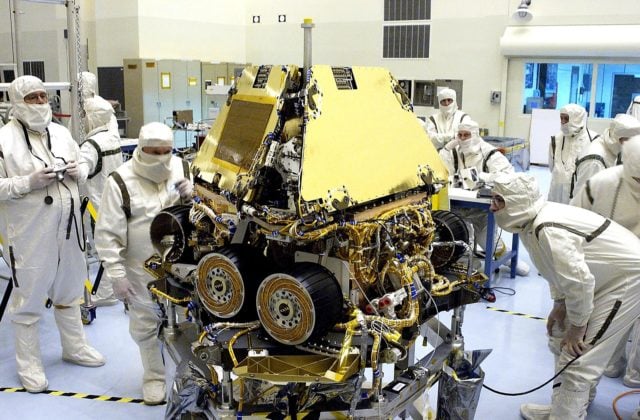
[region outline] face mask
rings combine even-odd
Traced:
[[[170,162],[172,154],[156,155],[146,153],[140,149],[136,149],[133,158],[133,169],[137,174],[154,182],[159,183],[166,181],[169,177],[171,173]]]
[[[51,107],[48,103],[44,104],[28,104],[24,102],[19,102],[14,105],[14,116],[31,130],[39,132],[44,132],[47,126],[51,123],[52,115]]]
[[[480,139],[477,137],[473,137],[466,140],[460,140],[459,143],[461,151],[466,154],[475,154],[480,152]]]
[[[578,134],[582,129],[584,127],[575,125],[574,123],[569,122],[561,125],[561,130],[564,136],[574,136]]]
[[[160,155],[147,153],[141,150],[140,155],[142,162],[149,164],[155,164],[160,163],[165,164],[169,162],[171,158],[172,154],[170,153]]]
[[[453,115],[455,112],[456,108],[456,104],[457,103],[453,102],[446,106],[440,105],[440,110],[444,115],[449,116]]]

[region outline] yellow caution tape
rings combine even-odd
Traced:
[[[496,308],[490,306],[486,306],[486,310],[487,309],[494,311],[522,317],[530,319],[540,320],[542,321],[546,321],[546,318],[530,315],[518,312],[510,311],[502,309]]]
[[[90,394],[50,390],[46,390],[41,393],[56,396],[69,397],[79,399],[84,399],[104,401],[112,402],[125,403],[144,404],[143,399],[138,398],[122,397]],[[28,392],[23,388],[0,387],[0,392],[11,393]]]

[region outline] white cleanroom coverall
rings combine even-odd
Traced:
[[[164,208],[177,204],[181,197],[188,197],[192,190],[178,191],[172,190],[173,185],[184,183],[185,175],[182,160],[170,154],[156,155],[143,152],[148,147],[171,147],[173,143],[173,134],[170,128],[160,123],[151,123],[141,127],[138,146],[134,152],[132,159],[120,166],[116,171],[121,177],[129,194],[131,215],[128,219],[123,210],[123,198],[121,190],[112,175],[107,179],[103,193],[95,234],[95,244],[106,273],[113,282],[114,295],[129,302],[130,317],[129,330],[132,337],[139,347],[144,370],[143,379],[143,396],[146,403],[155,405],[163,401],[165,393],[165,372],[160,342],[157,336],[160,321],[157,304],[153,302],[146,285],[154,279],[143,269],[144,262],[155,253],[150,240],[150,225],[154,217]]]
[[[117,132],[109,131],[109,124],[114,114],[113,109],[110,103],[98,96],[85,99],[84,108],[86,114],[84,118],[84,128],[87,133],[84,141],[80,146],[81,159],[79,163],[81,171],[86,172],[87,179],[86,183],[80,186],[80,192],[89,198],[95,210],[99,212],[102,192],[108,176],[123,163],[123,159],[120,144],[120,138]],[[95,298],[92,302],[97,306],[114,304],[119,301],[113,296],[112,284],[108,276],[102,276]],[[87,221],[89,216],[86,213]]]
[[[79,304],[87,274],[83,251],[82,222],[79,211],[80,203],[77,180],[80,175],[77,162],[79,158],[78,146],[67,129],[51,121],[51,108],[45,98],[45,88],[40,79],[32,76],[22,76],[10,83],[9,93],[14,110],[14,118],[0,130],[0,212],[6,232],[3,252],[12,269],[14,286],[9,307],[16,338],[16,355],[18,374],[23,385],[29,392],[42,392],[48,385],[41,360],[37,324],[41,317],[47,297],[51,299],[57,324],[61,337],[63,359],[77,364],[96,366],[104,365],[104,358],[87,344],[80,316]],[[53,164],[68,164],[60,182],[52,171]],[[25,96],[39,93],[44,96],[36,103],[25,103]]]
[[[451,175],[459,174],[462,169],[469,168],[475,168],[481,181],[492,183],[494,178],[502,173],[513,173],[514,169],[506,157],[493,146],[485,141],[480,137],[478,124],[474,121],[468,119],[458,126],[458,132],[466,131],[471,133],[471,138],[463,140],[457,137],[440,150],[439,154]],[[487,229],[487,214],[485,210],[477,209],[453,209],[474,226],[476,244],[484,248],[486,243]]]
[[[579,190],[590,177],[603,170],[614,166],[622,162],[620,158],[620,139],[634,136],[640,134],[640,121],[633,117],[626,114],[618,114],[611,123],[608,129],[604,131],[603,135],[596,138],[586,147],[583,157],[576,162],[576,168],[572,187],[571,196],[573,198]]]
[[[561,125],[561,131],[552,138],[549,149],[549,168],[551,172],[551,181],[547,200],[567,204],[570,200],[571,184],[571,180],[576,168],[576,160],[583,157],[588,144],[598,136],[595,132],[588,130],[586,126],[587,118],[586,110],[581,106],[574,104],[570,104],[560,109],[560,114],[568,114],[569,118],[569,122]]]
[[[535,179],[528,174],[516,173],[501,176],[495,179],[494,193],[502,197],[505,203],[504,208],[495,212],[496,221],[504,230],[520,234],[520,238],[540,273],[549,283],[552,298],[556,302],[548,318],[548,328],[552,329],[549,345],[557,350],[565,342],[554,367],[556,372],[573,360],[572,353],[583,353],[555,380],[549,419],[585,419],[590,389],[601,376],[620,339],[629,331],[640,312],[640,239],[622,226],[591,211],[563,204],[548,202],[541,196]],[[558,327],[564,320],[564,331]],[[587,344],[586,350],[580,347]]]
[[[84,121],[85,131],[87,132],[85,141],[80,145],[81,162],[80,160],[81,170],[87,170],[88,179],[85,184],[81,186],[81,192],[86,193],[97,212],[100,206],[102,192],[107,176],[123,163],[123,159],[120,146],[120,136],[109,129],[109,122],[114,114],[113,109],[109,103],[100,97],[96,96],[85,100],[84,107],[86,114]],[[100,150],[96,150],[96,144]],[[90,138],[94,142],[88,141]]]
[[[623,143],[622,152],[623,159],[628,163],[605,170],[590,178],[577,196],[572,199],[571,204],[590,210],[615,221],[627,228],[640,238],[640,218],[637,213],[640,206],[640,183],[633,178],[634,176],[640,180],[640,136],[636,136]],[[623,381],[628,386],[640,387],[640,329],[636,323],[632,340],[632,345]],[[618,376],[625,368],[625,361],[624,354],[628,338],[626,335],[620,342],[605,374],[613,377]]]
[[[470,117],[458,108],[456,99],[457,95],[454,89],[444,88],[437,95],[439,102],[445,99],[451,99],[454,101],[450,104],[445,106],[439,104],[439,110],[428,118],[425,123],[424,127],[432,142],[436,149],[440,149],[451,140],[455,139],[459,124],[463,121],[470,120]]]

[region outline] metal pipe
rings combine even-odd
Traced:
[[[304,42],[303,65],[303,77],[306,82],[306,75],[308,71],[312,65],[312,30],[315,26],[311,18],[305,18],[301,26],[304,30]]]
[[[464,340],[462,334],[462,328],[464,313],[465,306],[460,306],[455,308],[451,320],[451,332],[453,340],[453,347],[464,351]]]
[[[84,133],[80,133],[80,102],[78,86],[78,65],[79,61],[78,50],[79,46],[75,44],[79,35],[76,30],[74,15],[79,12],[79,6],[76,6],[75,0],[68,0],[65,4],[67,11],[67,36],[69,69],[69,79],[71,83],[71,125],[70,130],[74,139],[80,143],[84,138]]]
[[[176,317],[176,312],[175,305],[170,301],[166,299],[165,304],[167,308],[167,325],[164,330],[165,335],[170,338],[172,338],[176,336],[178,330],[177,326]]]
[[[220,408],[228,410],[232,408],[233,396],[233,389],[230,371],[226,370],[223,370],[223,378],[221,384],[220,391]]]
[[[12,13],[12,17],[13,23],[11,30],[12,30],[12,35],[14,54],[14,61],[16,65],[16,70],[17,72],[16,77],[24,76],[24,71],[22,63],[22,58],[20,52],[19,34],[20,20],[19,16],[22,12],[16,8],[20,0],[9,0]]]

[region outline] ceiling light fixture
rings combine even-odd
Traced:
[[[529,9],[530,3],[531,5],[531,0],[521,0],[520,4],[517,9],[512,16],[513,19],[523,22],[528,22],[533,18],[533,14]]]

